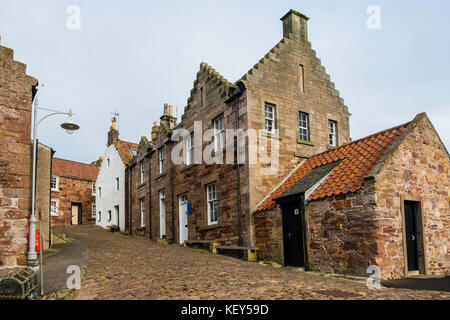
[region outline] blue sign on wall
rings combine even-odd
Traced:
[[[188,214],[192,214],[193,210],[192,202],[189,202],[187,205],[187,212]]]

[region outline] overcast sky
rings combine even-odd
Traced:
[[[142,135],[150,136],[152,122],[160,117],[164,103],[174,104],[179,116],[185,106],[201,61],[205,61],[230,81],[234,82],[242,76],[282,38],[282,25],[279,19],[291,8],[309,16],[309,39],[352,114],[350,125],[351,137],[355,139],[411,120],[417,113],[427,112],[446,146],[450,144],[450,1],[385,0],[350,0],[244,1],[224,0],[220,1],[68,0],[0,0],[0,25],[1,45],[14,49],[15,59],[27,64],[27,73],[37,78],[42,86],[38,95],[40,107],[64,110],[72,109],[75,114],[74,119],[82,128],[74,134],[69,136],[58,126],[66,118],[59,116],[47,119],[39,128],[39,140],[56,150],[56,156],[83,162],[91,162],[103,153],[113,111],[120,111],[120,138],[138,143]],[[381,10],[381,29],[371,30],[367,28],[367,7],[377,4]],[[81,10],[81,29],[67,29],[67,7],[77,4]]]

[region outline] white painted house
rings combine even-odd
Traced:
[[[125,166],[132,158],[137,151],[139,145],[137,144],[120,140],[115,118],[113,118],[112,124],[108,136],[108,141],[107,145],[100,168],[96,183],[96,208],[97,212],[96,219],[96,224],[105,228],[109,226],[119,226],[121,231],[125,231]]]

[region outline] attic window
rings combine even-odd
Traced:
[[[300,64],[299,69],[299,79],[300,77],[299,83],[300,91],[303,92],[305,91],[304,82],[304,66]]]
[[[202,86],[200,89],[200,106],[203,107],[204,105],[204,89]]]

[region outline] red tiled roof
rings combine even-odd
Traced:
[[[129,142],[121,140],[117,140],[115,143],[116,148],[124,164],[128,164],[133,157],[131,150],[136,150],[136,152],[139,148],[139,144]]]
[[[97,166],[68,160],[57,158],[53,158],[52,163],[52,174],[59,176],[65,176],[95,181],[97,177],[99,169]]]
[[[336,161],[341,161],[331,173],[308,198],[308,201],[315,200],[335,195],[343,194],[357,191],[363,185],[363,180],[371,171],[377,163],[385,154],[389,148],[397,139],[410,123],[411,122],[392,128],[383,131],[338,147],[334,149],[312,156],[306,160],[297,168],[258,205],[255,210],[257,212],[271,209],[275,203],[274,199],[278,197],[290,187],[300,180],[311,170],[317,167]]]

